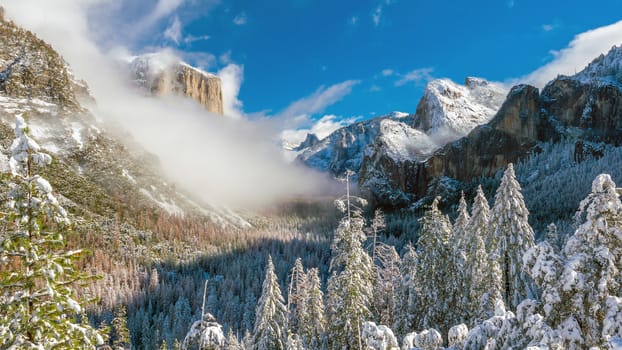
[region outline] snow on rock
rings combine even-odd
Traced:
[[[176,203],[172,201],[167,198],[162,194],[159,195],[160,199],[159,200],[148,190],[141,188],[140,191],[142,194],[155,203],[161,208],[169,214],[177,216],[184,217],[185,214],[183,209],[179,207]],[[152,187],[155,192],[156,188],[152,186]]]
[[[622,82],[622,45],[620,46],[613,46],[606,55],[601,55],[595,59],[583,70],[572,77],[574,79],[583,83],[612,84],[620,85]]]
[[[193,349],[208,350],[223,349],[225,345],[226,339],[222,330],[222,326],[216,322],[214,317],[210,314],[204,315],[204,320],[199,320],[193,323],[189,331],[185,337],[182,345],[182,349]]]
[[[397,341],[391,329],[386,326],[382,325],[377,325],[373,322],[365,322],[363,325],[363,330],[362,337],[368,349],[373,350],[398,350],[399,348]]]
[[[131,175],[127,169],[122,169],[122,176],[126,178],[133,184],[137,184],[137,183],[136,179],[132,176]]]
[[[414,126],[430,135],[436,135],[448,138],[448,142],[464,136],[477,126],[489,122],[502,105],[508,92],[507,88],[499,84],[490,82],[480,78],[468,77],[463,85],[459,85],[448,79],[439,79],[429,82],[417,109]]]
[[[421,131],[410,127],[402,122],[396,121],[389,119],[385,119],[380,122],[379,133],[376,140],[376,144],[382,144],[381,148],[385,154],[397,162],[402,162],[408,160],[415,160],[420,161],[425,159],[440,147],[427,135]]]
[[[459,324],[449,329],[448,336],[448,341],[450,348],[455,349],[463,349],[463,344],[468,334],[468,327],[464,324]]]
[[[421,332],[414,337],[414,345],[422,350],[435,350],[441,347],[443,343],[443,340],[441,335],[437,330],[433,329],[429,329]]]
[[[339,177],[344,175],[346,170],[359,171],[361,165],[365,150],[375,139],[379,131],[379,123],[387,117],[381,117],[373,119],[355,123],[337,130],[311,147],[302,150],[296,159],[301,162],[312,168],[320,171],[329,172],[333,175]]]

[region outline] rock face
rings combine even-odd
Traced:
[[[376,119],[355,123],[337,130],[319,142],[312,146],[301,151],[300,155],[297,157],[297,161],[301,162],[314,169],[331,173],[334,177],[343,177],[347,169],[357,172],[360,168],[364,153],[367,146],[373,142],[378,134],[381,118]]]
[[[294,148],[295,151],[301,151],[307,148],[313,147],[321,141],[319,139],[315,134],[309,133],[301,144]]]
[[[622,47],[614,47],[607,55],[598,57],[585,70],[572,77],[561,76],[550,82],[540,93],[537,88],[526,85],[518,85],[511,90],[502,106],[490,122],[475,128],[466,136],[448,144],[434,152],[432,156],[422,161],[414,159],[399,159],[387,157],[387,146],[377,141],[364,158],[359,183],[378,204],[391,207],[402,206],[439,190],[445,181],[468,181],[479,176],[488,177],[493,176],[500,169],[532,152],[538,142],[555,141],[563,137],[576,139],[578,145],[583,145],[583,141],[622,144]],[[423,128],[433,124],[421,120],[419,125]]]
[[[156,95],[176,94],[189,97],[201,104],[210,112],[219,114],[223,114],[223,102],[221,81],[219,77],[201,70],[179,61],[157,54],[148,54],[132,58],[130,63],[131,71],[134,76],[134,80],[137,85],[147,90]]]
[[[423,96],[418,105],[413,124],[412,126],[429,134],[445,131],[444,132],[461,136],[465,135],[474,128],[487,122],[493,117],[503,102],[507,92],[505,88],[497,84],[492,83],[480,78],[468,77],[463,85],[459,85],[447,79],[432,80],[427,86]]]
[[[57,104],[63,107],[78,107],[77,93],[86,91],[86,85],[81,82],[75,81],[63,58],[46,43],[38,38],[32,33],[16,26],[13,22],[0,18],[0,92],[5,96],[35,99]]]

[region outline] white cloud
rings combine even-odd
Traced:
[[[321,140],[340,128],[351,124],[360,119],[356,117],[346,118],[339,117],[335,115],[329,114],[330,115],[325,115],[318,120],[309,128],[291,129],[284,130],[281,134],[281,139],[291,145],[298,145],[303,142],[307,134],[314,134]]]
[[[181,21],[180,21],[178,16],[175,16],[170,26],[166,29],[164,33],[164,37],[172,41],[178,45],[180,41],[182,36],[182,26]]]
[[[548,82],[560,74],[567,75],[571,75],[582,70],[595,58],[601,54],[608,52],[611,47],[622,43],[622,20],[613,24],[601,27],[581,33],[575,36],[568,46],[558,51],[552,51],[555,59],[531,73],[521,78],[510,81],[513,83],[527,83],[532,84],[538,87],[542,87]]]
[[[421,84],[433,79],[432,73],[434,69],[430,67],[425,67],[427,68],[422,68],[416,69],[402,76],[399,80],[395,82],[395,86],[402,86],[408,83],[412,82],[416,84]]]
[[[153,9],[143,20],[145,26],[150,26],[161,19],[173,13],[177,8],[183,4],[184,0],[158,0],[157,4]]]
[[[557,27],[555,25],[551,24],[543,24],[541,27],[543,31],[548,32],[553,30]]]
[[[384,69],[385,70],[382,70],[381,74],[383,75],[381,76],[387,77],[392,76],[395,72],[391,69]]]
[[[356,25],[358,23],[359,19],[357,16],[352,16],[348,21],[349,24],[352,25]]]
[[[378,27],[380,24],[383,11],[383,9],[382,5],[378,5],[374,10],[372,13],[372,20],[375,26]]]
[[[349,80],[326,87],[320,87],[312,94],[294,102],[276,116],[280,119],[293,120],[291,119],[303,116],[309,116],[313,114],[322,112],[327,107],[339,101],[351,92],[353,87],[360,82],[357,80]]]
[[[209,40],[211,36],[207,35],[196,36],[192,35],[186,35],[183,40],[185,44],[191,44],[198,41],[202,41]]]
[[[247,20],[248,20],[246,13],[242,12],[234,17],[233,22],[236,25],[241,26],[247,24]]]
[[[244,116],[244,112],[242,111],[243,103],[238,98],[240,88],[243,81],[243,74],[244,70],[243,66],[238,65],[231,63],[224,67],[216,74],[220,77],[222,84],[223,106],[224,113],[225,115],[239,119]]]
[[[377,85],[372,85],[369,89],[370,92],[377,92],[382,90],[383,89],[379,86]]]

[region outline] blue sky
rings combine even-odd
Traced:
[[[320,88],[350,80],[354,82],[351,93],[319,112],[346,117],[387,113],[393,110],[414,112],[427,80],[433,77],[446,77],[460,83],[471,74],[500,82],[524,76],[554,59],[553,51],[565,48],[577,34],[622,20],[622,1],[555,1],[446,1],[382,0],[344,1],[313,0],[235,1],[224,0],[200,6],[190,1],[180,3],[179,7],[161,20],[160,27],[163,32],[177,20],[180,25],[179,42],[157,35],[138,43],[136,49],[146,46],[171,46],[188,53],[211,53],[215,58],[206,67],[214,71],[231,61],[243,66],[244,74],[239,96],[245,112],[269,111],[277,114],[294,101],[311,94]],[[184,41],[183,38],[206,38],[206,40]],[[403,77],[412,72],[412,80],[404,81]]]
[[[281,116],[285,128],[313,128],[314,121],[323,120],[316,127],[321,134],[356,118],[366,118],[395,111],[414,112],[427,81],[436,78],[448,78],[461,83],[469,75],[509,84],[524,81],[541,86],[559,73],[571,74],[582,69],[589,61],[615,44],[622,44],[622,0],[604,0],[596,2],[568,0],[489,0],[485,1],[345,0],[58,0],[41,12],[32,7],[31,0],[16,0],[6,5],[10,13],[25,23],[48,24],[51,12],[76,29],[66,31],[72,33],[88,28],[88,35],[102,52],[116,51],[120,47],[132,54],[166,50],[197,66],[220,75],[223,80],[225,107],[229,114],[252,119]],[[73,25],[85,20],[85,26]]]

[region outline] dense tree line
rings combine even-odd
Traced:
[[[50,161],[25,134],[26,126],[17,122],[8,196],[9,208],[3,213],[2,258],[3,294],[0,303],[12,310],[10,315],[32,315],[23,319],[45,323],[20,322],[4,313],[0,319],[2,339],[17,344],[63,341],[67,348],[86,341],[87,347],[103,342],[116,349],[392,349],[402,340],[403,347],[469,349],[543,348],[576,349],[613,346],[622,338],[622,275],[622,208],[613,179],[607,175],[597,175],[581,201],[573,191],[560,191],[563,176],[569,176],[568,184],[582,190],[588,174],[607,167],[602,159],[585,159],[581,164],[566,163],[568,144],[549,146],[517,166],[517,176],[511,163],[497,182],[483,182],[485,189],[497,183],[492,209],[481,185],[461,198],[450,218],[439,209],[439,198],[435,199],[416,222],[409,216],[375,214],[368,220],[354,207],[337,223],[321,209],[305,217],[301,207],[284,221],[259,223],[252,233],[230,233],[231,237],[213,237],[203,256],[182,262],[164,258],[153,261],[99,256],[90,259],[104,261],[110,273],[94,283],[78,272],[75,260],[81,251],[66,249],[62,233],[67,223],[66,211],[57,203],[47,182],[30,171],[29,161],[44,164]],[[554,214],[538,215],[539,235],[532,228],[528,206],[545,211],[561,198],[566,202],[555,208],[576,204],[579,209],[570,224],[565,208],[557,225],[540,223],[543,217],[555,221]],[[92,327],[63,278],[84,283],[80,295],[104,295],[97,307],[90,308],[91,324],[98,324],[99,332]],[[603,157],[609,166],[622,163],[622,151],[612,147]],[[159,228],[174,227],[169,234],[176,241],[182,237],[177,227],[158,221]],[[64,321],[47,323],[37,316],[48,311],[47,318]],[[41,303],[34,319],[32,304]],[[348,202],[341,201],[338,206],[350,208]],[[65,338],[56,337],[63,326]],[[30,285],[27,295],[19,288]],[[24,248],[37,254],[23,254]],[[528,184],[524,191],[518,181]]]

